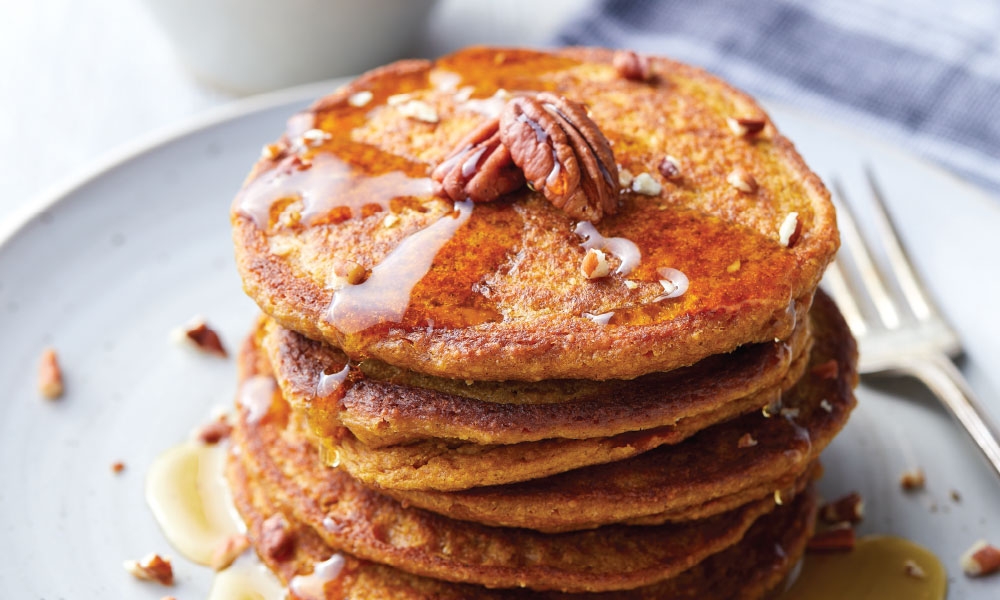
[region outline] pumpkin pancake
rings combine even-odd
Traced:
[[[524,529],[491,527],[465,521],[453,520],[418,508],[408,507],[361,484],[343,471],[323,466],[317,459],[317,451],[304,434],[304,430],[278,394],[273,394],[268,413],[254,415],[248,408],[239,408],[231,439],[253,485],[262,488],[297,519],[316,531],[326,544],[361,558],[389,565],[417,575],[490,587],[528,587],[533,589],[587,592],[632,589],[674,577],[706,558],[738,542],[755,520],[776,508],[773,495],[705,519],[651,526],[610,525],[585,531],[549,534]],[[790,496],[804,489],[811,479],[804,477],[797,482]]]
[[[574,599],[665,600],[701,600],[705,598],[751,600],[767,597],[769,592],[779,587],[801,557],[812,530],[815,508],[815,494],[811,486],[789,503],[758,519],[737,544],[709,557],[673,578],[645,587],[598,594],[566,594],[559,592],[541,592],[528,589],[493,589],[432,579],[411,574],[389,566],[356,558],[339,547],[328,545],[315,529],[298,520],[294,513],[268,493],[268,487],[257,485],[238,456],[229,461],[227,472],[236,506],[248,525],[248,533],[259,556],[293,592],[293,597],[311,600],[384,600],[464,600],[470,598],[489,600],[570,600]],[[290,553],[276,558],[262,547],[264,521],[279,513],[285,516],[294,540]],[[343,566],[320,578],[310,578],[321,564],[338,564],[338,554]]]
[[[291,119],[282,140],[266,149],[232,206],[237,263],[247,293],[282,326],[342,349],[353,360],[374,358],[396,367],[437,376],[481,381],[627,378],[679,368],[744,345],[788,338],[839,243],[829,193],[752,99],[703,71],[661,58],[651,58],[649,81],[632,81],[616,74],[612,51],[596,49],[526,50],[473,48],[434,61],[403,61],[368,73]],[[536,92],[553,92],[556,102],[585,101],[594,130],[575,112],[570,127],[610,143],[614,163],[600,162],[605,181],[616,187],[634,173],[637,183],[608,197],[604,218],[584,219],[552,197],[556,186],[516,189],[490,202],[444,200],[429,175],[475,130],[502,111],[545,100]],[[606,252],[612,273],[591,279],[581,273],[581,264],[590,249]],[[585,164],[597,150],[578,145],[548,148],[560,158],[571,152]],[[513,137],[533,135],[516,120],[500,134]],[[579,191],[557,166],[551,174],[552,181],[570,181],[566,194]],[[551,137],[538,138],[544,160]]]
[[[686,514],[703,515],[714,500],[724,504],[727,497],[757,498],[782,488],[805,471],[843,427],[856,402],[852,391],[857,382],[857,346],[836,306],[824,293],[818,292],[812,314],[815,335],[810,369],[782,399],[782,412],[768,418],[759,411],[702,431],[682,443],[658,448],[626,460],[579,469],[513,485],[476,488],[458,492],[382,490],[401,501],[450,516],[493,525],[531,528],[547,531],[565,531],[615,522],[660,522]]]
[[[424,375],[375,361],[349,364],[346,355],[338,349],[277,326],[273,320],[262,319],[254,337],[266,353],[285,398],[296,410],[302,410],[318,438],[338,437],[342,427],[368,448],[402,445],[426,439],[439,439],[477,444],[512,444],[554,438],[589,439],[677,424],[680,420],[711,413],[736,400],[768,389],[775,390],[782,380],[796,380],[803,369],[811,342],[808,319],[802,319],[789,340],[744,346],[730,354],[711,356],[690,367],[642,376],[633,380],[551,380],[539,382],[490,382],[462,381]],[[796,368],[788,371],[796,358]]]

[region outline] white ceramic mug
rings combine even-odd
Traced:
[[[354,74],[401,57],[421,30],[435,0],[145,0],[146,5],[168,35],[181,59],[198,78],[212,85],[237,93],[255,93],[338,76]]]

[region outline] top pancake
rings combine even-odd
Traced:
[[[431,62],[405,61],[368,73],[291,120],[284,138],[256,166],[234,202],[232,215],[237,261],[247,293],[282,326],[333,344],[355,359],[370,358],[431,375],[474,380],[612,379],[670,370],[746,344],[787,338],[838,244],[834,212],[825,188],[771,123],[753,137],[736,136],[727,125],[727,117],[767,118],[753,100],[704,72],[664,59],[652,59],[652,82],[621,79],[612,65],[612,51],[570,48],[553,52],[474,48]],[[503,106],[504,91],[522,95],[546,90],[587,104],[591,117],[613,147],[616,162],[633,174],[649,173],[663,188],[655,197],[623,190],[617,211],[595,225],[601,236],[630,239],[642,256],[632,273],[589,280],[580,274],[584,238],[573,231],[580,224],[527,187],[489,203],[451,202],[436,196],[428,174],[472,131]],[[660,268],[680,269],[691,282],[686,294],[661,301]],[[753,194],[737,190],[726,178],[737,168],[751,174],[759,186]],[[790,248],[779,243],[779,228],[794,211],[800,232]],[[338,276],[353,262],[369,274],[360,285],[345,285]],[[668,180],[657,169],[668,154],[680,165],[680,176]],[[613,313],[604,326],[585,316]],[[370,102],[358,107],[360,91],[372,93]]]

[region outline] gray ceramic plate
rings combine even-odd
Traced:
[[[57,194],[40,200],[0,231],[0,378],[5,388],[0,414],[0,591],[3,598],[158,599],[165,589],[136,582],[122,570],[121,560],[169,549],[143,501],[143,476],[156,454],[180,441],[218,405],[228,404],[234,388],[233,362],[199,355],[168,341],[171,329],[199,313],[218,327],[231,350],[248,328],[256,307],[243,296],[233,264],[228,221],[228,204],[262,145],[280,134],[286,116],[333,87],[331,83],[250,100],[123,154]],[[892,380],[861,387],[859,407],[848,428],[827,453],[824,491],[830,496],[857,489],[867,498],[868,516],[862,529],[905,536],[936,550],[952,575],[950,598],[986,599],[1000,597],[1000,579],[968,581],[957,568],[957,556],[981,536],[1000,542],[1000,485],[949,418],[918,385]],[[964,338],[970,358],[965,366],[974,388],[1000,413],[1000,375],[988,368],[1000,364],[1000,321],[995,300],[1000,297],[1000,205],[922,162],[826,123],[782,108],[772,114],[821,176],[840,175],[854,197],[863,198],[861,164],[871,161],[882,180],[906,240],[937,298]],[[56,346],[66,371],[67,395],[56,404],[40,400],[35,389],[36,361],[43,346]],[[177,560],[177,598],[205,597],[212,577],[207,569]],[[928,490],[913,496],[904,495],[897,486],[898,473],[915,464],[928,472]],[[119,459],[128,464],[124,474],[113,476],[108,466]],[[961,492],[961,504],[948,499],[952,488]]]

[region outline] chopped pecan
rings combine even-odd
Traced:
[[[459,201],[470,199],[474,202],[489,202],[504,194],[509,193],[523,186],[525,181],[522,171],[515,165],[507,148],[501,142],[498,118],[493,118],[476,129],[459,142],[456,149],[432,172],[432,178],[441,184],[443,192],[452,200]]]
[[[583,105],[550,93],[541,93],[534,97],[517,97],[508,102],[500,118],[500,139],[509,150],[513,162],[521,168],[527,181],[532,188],[543,193],[552,204],[574,218],[596,223],[606,214],[613,214],[617,209],[619,180],[617,167],[610,145],[594,121],[590,119]]]
[[[910,492],[923,489],[926,483],[926,478],[922,469],[917,468],[905,471],[900,477],[900,485],[903,490]]]
[[[276,513],[263,522],[259,542],[260,551],[273,560],[281,561],[289,558],[293,551],[295,541],[290,524],[284,514]]]
[[[628,80],[634,81],[645,82],[651,79],[650,63],[648,57],[639,54],[630,50],[620,50],[614,53],[613,64],[620,76]]]
[[[1000,548],[991,545],[984,540],[980,540],[967,550],[962,556],[960,560],[963,571],[970,576],[977,576],[986,575],[1000,571]]]
[[[195,438],[202,443],[206,445],[215,445],[230,436],[232,428],[226,417],[221,417],[210,422],[198,428],[195,433]]]
[[[166,586],[172,586],[174,582],[174,577],[172,565],[169,559],[162,557],[158,554],[152,553],[140,560],[128,560],[123,563],[124,568],[131,574],[138,579],[148,581],[154,581]]]
[[[849,523],[844,522],[823,531],[815,533],[811,539],[807,542],[807,549],[811,551],[848,551],[853,549],[855,545],[855,532]]]
[[[728,117],[726,120],[728,126],[734,135],[741,137],[750,137],[755,135],[764,129],[766,122],[763,118],[753,117]]]
[[[227,352],[217,332],[209,326],[205,321],[200,318],[195,318],[191,323],[182,330],[175,333],[178,339],[188,342],[201,351],[206,353],[215,355],[223,358],[228,356]]]
[[[64,386],[62,372],[56,351],[51,348],[46,348],[42,353],[39,364],[38,377],[38,388],[41,395],[47,399],[53,400],[61,397],[64,391]]]
[[[829,523],[835,523],[846,522],[855,523],[859,522],[863,519],[864,511],[864,503],[862,497],[857,492],[853,492],[845,496],[834,501],[824,505],[820,508],[819,515],[821,519]]]

